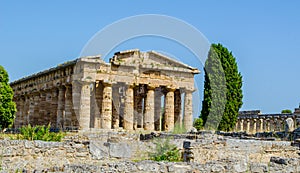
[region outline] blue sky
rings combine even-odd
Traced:
[[[300,56],[300,15],[299,11],[300,1],[287,1],[271,0],[261,1],[257,0],[247,1],[214,1],[160,1],[156,0],[150,1],[73,1],[68,1],[50,1],[46,2],[34,1],[0,1],[0,64],[4,66],[8,72],[12,81],[24,76],[37,72],[78,57],[83,47],[94,34],[111,23],[126,17],[144,14],[159,14],[171,16],[182,20],[192,25],[202,32],[211,43],[221,43],[232,51],[237,60],[239,70],[243,76],[243,89],[244,97],[242,110],[259,109],[266,113],[274,113],[279,112],[283,109],[293,109],[299,106],[300,100],[300,82],[299,78]],[[177,43],[161,38],[146,37],[130,40],[116,47],[113,51],[118,51],[124,49],[138,48],[142,50],[160,50],[176,57],[190,57],[195,55]],[[200,81],[199,91],[202,96],[203,75],[196,78]]]

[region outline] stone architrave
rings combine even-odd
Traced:
[[[133,87],[129,85],[126,89],[125,100],[124,118],[124,129],[129,130],[133,130],[134,113],[134,92]]]
[[[112,125],[112,84],[106,83],[102,83],[104,84],[103,93],[102,107],[101,122],[101,127],[104,129],[111,129]]]
[[[165,98],[165,107],[164,124],[164,130],[167,131],[172,131],[174,128],[174,93],[175,89],[167,89],[167,92]]]
[[[192,104],[192,91],[187,90],[185,91],[184,104],[184,116],[183,121],[184,127],[186,130],[190,130],[193,126]]]
[[[147,130],[154,130],[154,98],[154,87],[148,86],[147,91],[145,105],[144,123],[144,129]]]

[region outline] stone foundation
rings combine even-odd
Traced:
[[[197,140],[191,140],[191,138],[195,138],[195,134],[175,135],[166,133],[149,135],[143,135],[151,137],[157,136],[162,139],[171,138],[171,142],[177,146],[183,153],[184,158],[187,162],[172,163],[168,162],[138,161],[147,159],[147,152],[152,151],[155,146],[150,140],[140,140],[140,134],[130,134],[122,132],[106,132],[87,132],[79,135],[66,137],[63,142],[24,141],[18,140],[0,140],[1,162],[3,172],[16,172],[17,170],[31,172],[37,171],[58,172],[158,172],[184,172],[188,171],[201,172],[300,172],[300,166],[299,153],[298,147],[292,147],[291,142],[279,141],[269,141],[245,140],[229,138],[208,133],[204,133],[196,135]],[[186,154],[194,157],[187,159]]]

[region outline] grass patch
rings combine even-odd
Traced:
[[[60,132],[56,133],[54,132],[50,132],[50,124],[47,126],[33,126],[29,125],[21,127],[20,130],[20,134],[17,135],[17,139],[34,140],[51,141],[61,141],[62,139],[65,135],[65,133]]]

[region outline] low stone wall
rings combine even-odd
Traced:
[[[140,140],[140,134],[133,134],[114,132],[103,132],[99,133],[89,133],[66,137],[63,142],[50,142],[38,141],[16,140],[0,140],[0,159],[2,172],[14,172],[18,171],[29,172],[37,172],[41,171],[48,172],[144,172],[245,172],[285,172],[285,170],[294,170],[292,172],[300,172],[300,162],[297,147],[292,147],[291,142],[273,141],[264,141],[236,139],[229,137],[220,136],[210,133],[205,133],[192,135],[152,134],[149,138],[174,138],[170,141],[183,151],[185,160],[190,162],[171,163],[169,162],[139,161],[147,158],[147,152],[151,151],[155,146],[151,140]],[[186,153],[193,154],[193,159],[187,159]]]

